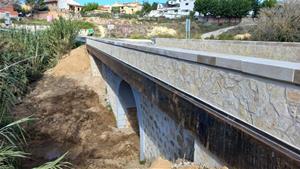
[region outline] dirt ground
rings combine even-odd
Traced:
[[[144,168],[144,165],[140,165],[138,160],[139,150],[139,139],[136,133],[129,129],[117,129],[113,113],[106,108],[105,97],[105,84],[100,78],[96,78],[91,75],[90,64],[89,58],[86,52],[85,45],[74,50],[60,61],[57,66],[45,73],[44,77],[37,82],[31,85],[31,90],[22,103],[15,108],[15,114],[18,118],[33,115],[36,120],[26,127],[28,138],[27,152],[32,154],[29,159],[24,160],[23,165],[24,169],[31,168],[58,157],[68,151],[67,161],[71,162],[76,169],[103,169]]]
[[[153,162],[151,166],[148,162],[145,164],[139,164],[139,140],[138,136],[133,129],[118,129],[112,111],[107,107],[106,96],[105,82],[99,77],[92,76],[90,65],[90,59],[87,53],[85,45],[73,50],[62,58],[56,66],[45,73],[43,78],[31,85],[29,93],[20,104],[16,106],[14,113],[17,118],[32,116],[35,120],[24,126],[28,136],[25,151],[31,154],[29,158],[25,159],[22,163],[22,169],[30,169],[49,161],[53,160],[67,152],[66,161],[72,163],[74,168],[79,169],[145,169],[150,167],[150,169],[208,169],[189,162],[179,160],[174,163],[159,158]]]

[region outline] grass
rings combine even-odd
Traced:
[[[13,21],[13,23],[18,24],[35,25],[49,25],[50,23],[46,21],[48,20],[44,19],[22,19],[19,21]]]
[[[218,36],[218,40],[234,40],[234,35],[230,34],[222,34]]]
[[[90,22],[82,21],[75,21],[75,23],[79,29],[89,29],[97,27],[96,26],[96,25]]]
[[[15,121],[11,115],[11,111],[15,104],[21,101],[22,96],[26,93],[28,84],[33,81],[38,79],[44,71],[56,64],[59,58],[70,50],[75,46],[75,39],[78,33],[79,28],[75,22],[61,18],[50,24],[48,29],[44,31],[32,32],[24,30],[15,30],[0,32],[0,57],[0,125],[0,168],[9,168],[11,169],[18,168],[18,159],[29,155],[22,151],[22,144],[26,142],[23,129],[20,124],[27,122],[33,118],[27,118]],[[56,161],[44,165],[37,169],[45,169],[66,168],[67,163],[61,163],[63,157]]]
[[[35,19],[21,18],[20,20],[12,19],[12,21],[14,24],[27,25],[50,25],[49,21],[48,23],[46,19]],[[5,20],[4,19],[0,19],[0,23],[4,23]]]
[[[34,19],[22,18],[19,20],[14,19],[11,21],[15,24],[20,25],[43,25],[50,26],[51,24],[51,22],[49,22],[45,19]],[[74,21],[78,28],[81,29],[88,29],[97,27],[94,25],[96,24],[94,24],[90,22],[82,21],[76,20],[78,21]],[[4,23],[5,20],[4,19],[0,19],[0,23]]]
[[[132,34],[130,34],[129,38],[132,39],[147,39],[148,37],[142,34],[134,33]]]

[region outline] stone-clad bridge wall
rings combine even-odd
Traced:
[[[136,50],[129,49],[125,47],[102,43],[95,43],[94,45],[106,53],[119,59],[128,64],[185,92],[227,112],[232,115],[270,134],[279,138],[296,147],[300,147],[300,86],[293,82],[289,83],[260,77],[218,67],[198,63],[185,60],[171,58],[157,54]],[[288,81],[289,71],[283,67],[274,66],[274,70],[266,65],[258,66],[249,60],[249,66],[245,62],[244,66],[248,66],[252,69],[256,69],[254,73],[270,74],[274,73],[276,78]],[[174,52],[173,56],[178,58],[193,59],[193,54],[198,55],[194,53]],[[300,64],[291,64],[292,66],[300,68]],[[92,40],[90,44],[94,43]],[[227,64],[234,64],[232,62]]]
[[[202,40],[196,39],[190,40],[180,39],[156,38],[155,43],[160,46],[181,48],[186,49],[197,50],[222,53],[233,54],[247,56],[262,58],[279,60],[295,62],[300,62],[300,55],[299,57],[300,49],[300,43],[288,42],[272,42],[250,41],[244,41],[212,40]]]
[[[219,159],[237,168],[298,168],[300,164],[298,156],[294,154],[289,157],[285,155],[286,151],[278,147],[274,149],[269,147],[282,141],[288,143],[291,150],[298,153],[299,149],[299,108],[300,103],[299,96],[299,72],[300,64],[265,60],[262,65],[261,59],[255,59],[239,56],[233,56],[204,52],[193,51],[173,48],[165,48],[142,44],[135,44],[124,42],[87,39],[89,53],[105,64],[100,63],[100,69],[108,84],[108,92],[110,96],[112,107],[117,119],[119,127],[123,126],[124,112],[120,111],[120,98],[118,89],[123,78],[130,84],[135,98],[138,114],[141,144],[141,159],[151,159],[159,155],[163,155],[171,160],[180,157],[194,158],[195,161],[206,161],[213,166],[222,164]],[[267,138],[272,140],[273,136],[264,136],[264,132],[276,137],[280,140],[273,142],[265,141],[259,138]],[[252,131],[259,132],[258,136],[253,135]],[[256,129],[264,131],[262,133]]]

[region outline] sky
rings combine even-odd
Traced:
[[[89,2],[96,2],[100,5],[110,5],[116,2],[122,3],[129,2],[135,2],[137,1],[141,3],[146,2],[152,3],[153,2],[158,2],[163,3],[167,0],[74,0],[80,3],[82,5],[83,5]]]

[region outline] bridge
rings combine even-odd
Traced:
[[[140,160],[152,160],[158,156],[162,156],[170,160],[182,158],[211,167],[217,167],[225,165],[230,168],[247,169],[259,168],[268,169],[283,168],[300,169],[300,66],[299,59],[300,44],[294,43],[248,42],[237,42],[190,40],[156,39],[154,43],[142,41],[138,42],[90,38],[86,38],[87,51],[95,60],[95,69],[106,82],[108,98],[119,128],[133,127],[140,136]]]

